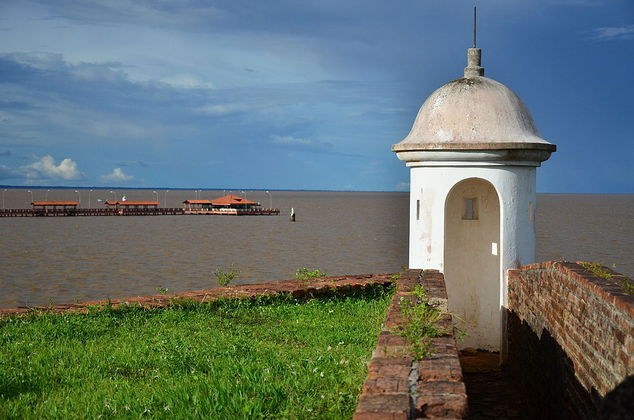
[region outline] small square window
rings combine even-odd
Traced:
[[[463,220],[478,220],[477,198],[465,198],[465,209],[464,213]]]

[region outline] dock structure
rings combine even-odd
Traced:
[[[260,203],[249,200],[245,198],[233,195],[229,195],[212,200],[185,200],[183,203],[184,214],[193,215],[227,215],[231,216],[250,215],[279,215],[279,209],[267,208],[263,208]]]
[[[256,215],[279,215],[279,209],[261,207],[260,203],[241,197],[231,195],[212,200],[184,200],[182,208],[171,208],[159,207],[160,201],[105,201],[105,207],[97,208],[79,208],[79,202],[45,201],[31,202],[31,208],[17,209],[0,209],[0,217],[55,217],[78,216],[148,216],[171,215],[227,215],[231,216]]]
[[[4,209],[0,210],[0,217],[54,217],[77,216],[148,216],[171,215],[184,215],[183,208],[125,208],[121,209],[111,208],[68,208],[24,209]]]

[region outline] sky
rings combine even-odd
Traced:
[[[247,189],[300,189],[408,191],[409,171],[389,148],[407,135],[421,104],[438,86],[462,76],[471,39],[472,1],[444,0],[267,0],[65,0],[35,1],[1,0],[0,5],[0,184],[19,186],[35,185]],[[624,0],[478,0],[478,47],[482,48],[486,75],[512,88],[529,107],[542,137],[557,145],[558,151],[538,169],[538,192],[567,193],[634,193],[634,86],[631,75],[634,65],[634,1]]]

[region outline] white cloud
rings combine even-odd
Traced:
[[[359,157],[357,155],[339,152],[335,150],[332,143],[300,137],[272,135],[271,138],[271,143],[281,148],[282,148],[294,151],[326,154],[353,157]]]
[[[207,82],[201,80],[197,77],[189,74],[180,74],[172,77],[161,78],[160,81],[169,85],[176,88],[193,89],[214,89],[215,87],[213,83]]]
[[[28,165],[22,166],[21,169],[29,180],[47,179],[56,180],[80,180],[84,178],[84,175],[78,170],[76,162],[69,158],[64,159],[56,166],[53,156],[43,156],[40,160]]]
[[[134,179],[134,176],[126,175],[121,168],[118,167],[113,169],[112,173],[105,175],[101,176],[101,180],[105,182],[122,183],[128,182]]]
[[[400,182],[393,188],[398,191],[408,191],[410,187],[410,183],[408,182]]]
[[[634,39],[634,24],[625,26],[617,27],[602,27],[594,29],[593,34],[591,37],[592,39],[607,40],[613,40]]]
[[[299,138],[291,136],[283,136],[273,135],[272,138],[273,143],[288,145],[300,145],[305,146],[315,144],[312,140],[304,138]]]
[[[201,107],[196,109],[199,113],[216,116],[220,116],[242,111],[249,109],[247,106],[238,104],[216,104],[214,105],[209,105]]]

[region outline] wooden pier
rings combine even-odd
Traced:
[[[231,195],[214,200],[185,200],[183,208],[175,208],[159,207],[159,201],[105,201],[105,207],[99,208],[79,208],[79,201],[33,201],[31,209],[0,209],[0,217],[59,217],[82,216],[148,216],[171,215],[216,215],[239,216],[279,215],[280,209],[264,208],[259,203],[240,197]]]
[[[245,216],[264,215],[279,215],[280,211],[279,209],[237,209],[233,208],[231,209],[214,209],[206,210],[202,209],[198,210],[184,210],[184,214],[189,215],[215,215],[236,216],[247,215]]]
[[[0,210],[0,217],[59,217],[82,216],[148,216],[171,215],[181,215],[185,214],[183,208],[127,208],[123,209],[109,208],[61,208],[57,209],[6,209]]]

